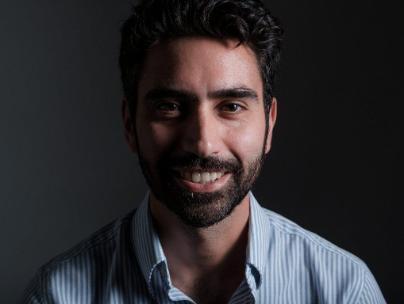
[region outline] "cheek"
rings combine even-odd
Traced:
[[[166,150],[168,150],[172,143],[175,137],[170,129],[164,127],[160,124],[155,123],[141,123],[138,129],[138,135],[139,145],[141,148],[142,156],[145,158],[150,160],[159,158],[160,155],[164,154]]]
[[[256,119],[255,121],[249,121],[248,123],[240,125],[239,128],[229,130],[227,136],[227,146],[231,149],[233,154],[244,161],[257,158],[262,153],[263,149],[265,133],[265,121],[260,119]]]

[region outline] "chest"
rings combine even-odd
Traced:
[[[229,303],[229,302],[233,295],[238,289],[243,279],[242,277],[229,277],[225,280],[211,276],[203,279],[190,281],[178,281],[173,282],[175,287],[199,304],[222,303]]]

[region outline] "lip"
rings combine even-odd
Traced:
[[[176,178],[175,178],[180,185],[190,191],[195,192],[213,192],[219,190],[226,184],[229,179],[231,175],[230,173],[225,173],[225,174],[213,182],[204,184],[199,183],[195,183],[177,176]]]

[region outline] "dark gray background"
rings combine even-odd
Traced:
[[[130,1],[59,1],[41,0],[5,1],[0,1],[0,205],[0,303],[14,303],[38,267],[55,255],[70,247],[103,225],[133,208],[143,198],[146,188],[135,159],[125,145],[120,114],[121,91],[118,68],[119,26],[129,13]],[[401,126],[403,91],[404,16],[401,1],[373,1],[275,0],[268,2],[274,14],[280,17],[286,31],[281,75],[278,89],[279,105],[279,118],[271,154],[255,190],[258,199],[265,205],[359,256],[366,261],[379,283],[389,304],[402,302],[403,242],[402,228],[403,197],[402,190],[403,130]]]

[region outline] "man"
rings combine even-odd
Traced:
[[[26,303],[297,303],[385,303],[383,297],[371,273],[359,259],[269,210],[263,209],[249,192],[271,147],[271,141],[277,114],[277,101],[273,94],[273,82],[279,60],[282,29],[259,0],[178,0],[152,1],[148,0],[136,6],[132,15],[123,26],[120,64],[124,89],[123,116],[127,141],[132,151],[137,154],[142,169],[151,191],[135,211],[105,227],[77,246],[42,267],[27,294]]]

